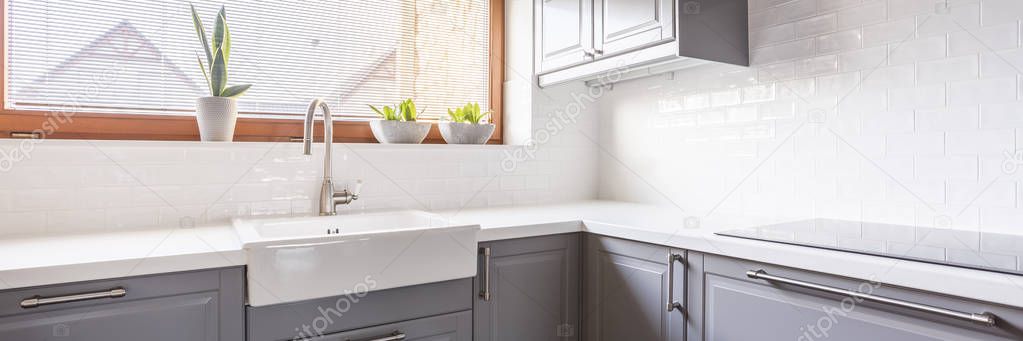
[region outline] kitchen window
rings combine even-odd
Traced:
[[[282,141],[301,136],[301,119],[311,98],[325,98],[338,118],[334,134],[339,141],[374,142],[366,121],[377,117],[367,105],[391,105],[405,98],[413,98],[427,120],[436,120],[447,114],[447,108],[474,102],[494,110],[493,121],[499,125],[492,142],[500,142],[503,41],[503,0],[275,1],[224,1],[232,38],[229,84],[253,83],[253,87],[238,101],[240,114],[235,140]],[[44,128],[48,138],[196,140],[198,134],[193,113],[195,99],[209,94],[195,56],[202,51],[192,25],[188,1],[144,0],[4,0],[4,48],[3,107],[0,129],[5,135]],[[220,2],[195,2],[209,33]]]

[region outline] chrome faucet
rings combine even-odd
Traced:
[[[359,198],[359,193],[361,185],[361,180],[357,182],[356,191],[350,192],[346,189],[339,192],[335,191],[332,179],[332,153],[333,131],[332,118],[330,110],[327,104],[321,99],[314,99],[309,105],[304,124],[303,149],[304,155],[311,155],[312,134],[314,118],[315,113],[318,108],[322,109],[324,124],[324,141],[323,178],[320,195],[319,215],[324,216],[332,216],[337,214],[336,205],[349,204]]]

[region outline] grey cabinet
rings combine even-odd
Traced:
[[[705,295],[702,299],[703,312],[690,316],[702,326],[702,339],[719,341],[774,340],[906,340],[1023,340],[1023,310],[986,302],[979,302],[903,288],[887,286],[867,281],[839,277],[706,254],[702,274],[693,285],[701,287]],[[989,313],[996,316],[996,326],[989,326],[948,317],[930,312],[923,312],[887,303],[878,303],[827,293],[823,290],[782,283],[750,278],[745,274],[751,270],[762,270],[771,275],[824,286],[865,292],[904,302],[909,302],[972,313]]]
[[[592,58],[591,51],[593,47],[593,18],[592,14],[593,6],[593,0],[535,0],[534,4],[536,32],[535,39],[535,45],[538,71],[545,72],[584,62]]]
[[[480,270],[475,282],[477,297],[474,305],[475,341],[529,341],[579,340],[578,333],[580,301],[580,278],[579,274],[580,234],[558,235],[480,243],[481,253]]]
[[[535,52],[539,87],[544,87],[576,80],[595,81],[591,85],[648,76],[699,65],[712,61],[745,66],[749,66],[748,31],[748,0],[688,0],[684,1],[660,0],[534,0],[535,18]]]
[[[242,268],[223,269],[126,278],[12,290],[0,293],[0,340],[30,341],[35,340],[100,341],[121,340],[174,341],[188,340],[203,341],[244,341],[244,272]],[[75,300],[23,308],[23,302],[30,306],[33,301],[24,301],[37,297],[43,299],[63,299],[80,294],[96,294],[97,298]],[[123,290],[123,296],[116,290]]]
[[[650,0],[646,1],[624,0],[594,0],[594,23],[595,51],[598,56],[608,56],[637,48],[649,46],[662,42],[672,40],[674,36],[673,0]]]
[[[583,339],[590,341],[639,340],[654,341],[685,340],[685,313],[687,309],[685,252],[660,246],[600,236],[591,235],[586,237],[584,249],[584,270]],[[669,302],[678,304],[677,308],[668,311]]]
[[[266,306],[247,307],[248,341],[277,341],[327,337],[323,340],[362,340],[396,331],[405,332],[412,340],[470,340],[472,328],[471,319],[472,299],[470,292],[473,287],[471,278],[360,293]],[[423,319],[432,316],[450,316],[442,319]],[[470,320],[464,320],[467,313]]]
[[[377,340],[428,341],[472,341],[472,314],[469,310],[462,312],[430,317],[390,324],[372,327],[329,335],[312,339],[316,341],[345,341],[358,340],[373,341]]]

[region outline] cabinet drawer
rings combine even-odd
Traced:
[[[706,340],[783,340],[824,338],[825,332],[828,340],[1023,340],[1023,309],[882,284],[870,281],[847,278],[749,261],[708,255],[705,259],[702,281],[704,288],[704,336]],[[953,317],[931,311],[922,311],[906,307],[903,303],[926,305],[944,310],[978,314],[987,313],[995,315],[996,325],[990,326]],[[850,290],[891,299],[887,302],[877,302],[829,292],[831,288]],[[747,276],[747,272],[760,270],[776,279],[755,279]],[[804,287],[807,282],[817,287]]]
[[[0,293],[0,340],[50,340],[63,337],[67,340],[83,341],[102,340],[244,340],[244,271],[240,268],[223,269],[123,278],[13,290]],[[124,290],[110,297],[101,294],[110,293],[112,289]],[[24,301],[37,297],[40,301]],[[94,296],[77,296],[84,294],[97,294]],[[29,303],[40,303],[36,307]]]
[[[364,295],[339,296],[282,304],[247,308],[248,341],[277,341],[331,334],[344,331],[417,319],[422,317],[448,314],[472,309],[472,279],[463,279],[369,292]]]
[[[318,341],[409,341],[472,341],[472,311],[467,311],[395,323],[333,334],[314,339]]]

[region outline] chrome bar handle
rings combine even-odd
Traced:
[[[921,304],[844,289],[838,288],[792,279],[770,275],[766,271],[762,270],[751,270],[746,273],[749,278],[758,279],[801,287],[854,298],[886,304],[909,309],[936,314],[989,326],[994,326],[996,323],[996,316],[989,313],[970,313],[953,310]]]
[[[405,340],[407,336],[404,332],[396,331],[391,334],[383,337],[375,338],[367,341],[398,341]],[[346,340],[351,341],[351,339]]]
[[[682,304],[676,301],[674,297],[674,284],[675,262],[683,262],[683,256],[669,252],[668,263],[669,266],[668,271],[668,296],[666,306],[667,311],[670,312],[675,310],[684,311]]]
[[[490,284],[490,271],[491,247],[484,247],[479,249],[479,253],[483,256],[483,262],[484,264],[482,280],[482,288],[479,294],[480,298],[484,301],[491,301]]]
[[[53,297],[46,297],[36,296],[22,300],[20,303],[20,308],[27,309],[47,305],[75,302],[89,300],[108,298],[116,298],[123,297],[127,294],[126,289],[119,287],[113,289],[97,292],[77,294]]]

